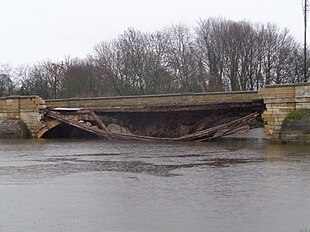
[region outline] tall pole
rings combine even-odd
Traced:
[[[304,11],[304,82],[307,82],[307,18],[309,3],[308,5],[308,0],[304,0],[303,13]]]

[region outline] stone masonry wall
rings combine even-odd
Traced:
[[[279,141],[281,138],[280,130],[283,122],[286,117],[290,111],[296,109],[295,98],[295,86],[268,86],[261,89],[259,94],[264,100],[265,105],[266,109],[262,116],[265,123],[265,132],[266,136],[272,140]]]
[[[32,137],[37,137],[37,131],[41,126],[41,122],[42,116],[41,111],[45,106],[45,101],[41,98],[37,96],[14,96],[10,97],[6,97],[0,98],[0,120],[8,120],[6,119],[15,120],[22,120],[26,125]]]
[[[295,87],[295,97],[296,109],[310,109],[310,83],[304,83],[306,84],[299,85]]]
[[[303,83],[301,84],[283,85],[279,85],[267,86],[259,91],[258,95],[262,97],[266,106],[266,110],[262,116],[265,123],[265,132],[267,137],[276,142],[281,142],[281,130],[284,120],[290,111],[297,109],[310,109],[310,83]]]

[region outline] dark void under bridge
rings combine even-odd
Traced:
[[[281,140],[281,126],[285,118],[290,111],[295,109],[310,108],[310,84],[298,84],[294,85],[288,85],[268,86],[263,88],[258,92],[201,93],[197,94],[190,93],[180,94],[144,96],[85,98],[77,98],[50,100],[45,101],[37,96],[14,96],[0,99],[0,133],[2,124],[10,125],[4,128],[9,128],[12,120],[18,120],[24,123],[32,137],[46,138],[57,137],[103,137],[107,139],[165,140],[179,141],[184,140],[196,140],[201,141],[210,139],[230,133],[234,133],[247,129],[251,120],[263,118],[266,135],[275,140]]]

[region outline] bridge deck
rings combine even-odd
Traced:
[[[202,110],[226,108],[230,104],[234,107],[259,106],[263,105],[261,97],[260,97],[255,90],[251,92],[236,92],[214,93],[192,93],[180,94],[158,95],[131,96],[119,97],[109,97],[87,98],[72,98],[66,99],[46,100],[46,104],[48,108],[85,108],[103,112],[158,112],[181,111],[189,111]]]

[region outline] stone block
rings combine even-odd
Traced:
[[[299,98],[310,98],[310,86],[297,86],[295,87],[296,97]]]
[[[7,114],[7,118],[10,119],[19,119],[20,117],[19,118],[19,113],[12,113],[8,112]]]

